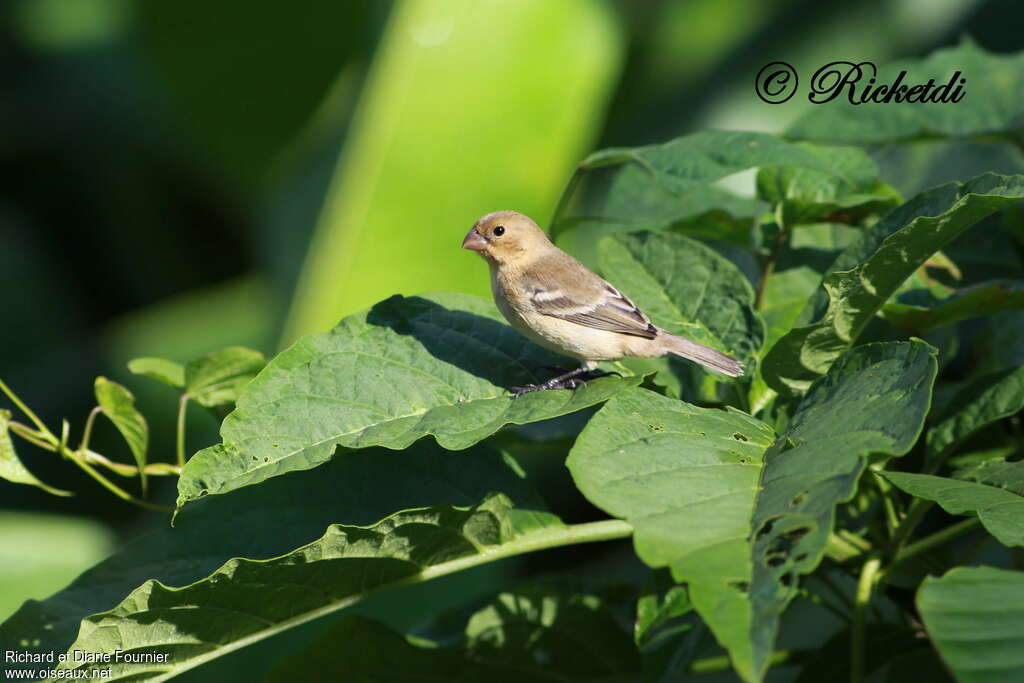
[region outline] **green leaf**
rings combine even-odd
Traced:
[[[916,602],[929,636],[945,662],[960,683],[1004,683],[1024,679],[1024,631],[1020,628],[1024,620],[1024,573],[991,567],[958,567],[939,578],[926,577],[917,594]]]
[[[183,365],[166,359],[149,357],[131,359],[127,365],[130,372],[134,374],[146,376],[164,383],[170,386],[178,388],[185,386],[185,369]]]
[[[270,677],[271,682],[324,679],[358,682],[383,681],[494,681],[498,683],[519,683],[523,681],[597,681],[633,679],[640,674],[639,657],[629,638],[598,596],[580,593],[564,594],[545,586],[530,586],[503,593],[469,619],[462,639],[454,645],[442,647],[435,642],[398,634],[380,623],[352,616],[327,629],[313,646],[281,662]]]
[[[548,514],[529,486],[503,456],[480,445],[458,453],[443,450],[432,441],[422,440],[403,452],[376,448],[334,459],[315,471],[297,472],[187,507],[178,514],[173,528],[163,524],[122,546],[114,554],[76,579],[71,585],[46,600],[28,602],[0,628],[0,643],[30,642],[32,653],[66,652],[77,635],[82,618],[108,610],[148,579],[155,579],[166,585],[188,585],[203,579],[231,558],[265,559],[283,555],[322,536],[325,528],[333,523],[361,526],[371,525],[395,511],[438,504],[470,507],[492,492],[502,492],[514,501],[516,528],[545,524]],[[410,607],[406,611],[415,621],[431,616]]]
[[[764,133],[733,131],[702,131],[661,144],[631,148],[612,148],[594,152],[580,163],[580,168],[585,170],[631,162],[637,164],[648,172],[661,188],[673,194],[680,194],[747,169],[768,166],[800,166],[831,171],[831,165],[805,148],[785,141],[774,135]]]
[[[699,242],[681,235],[645,231],[606,238],[600,244],[601,269],[606,278],[633,300],[659,327],[729,353],[742,362],[748,362],[759,351],[764,339],[764,324],[753,308],[754,293],[748,280],[734,264]]]
[[[777,438],[770,427],[738,411],[704,409],[638,389],[621,393],[600,410],[580,435],[567,461],[577,486],[591,502],[613,515],[627,519],[635,528],[634,540],[638,556],[651,567],[669,566],[676,581],[688,583],[692,603],[730,654],[734,667],[748,681],[760,681],[772,652],[780,614],[797,592],[797,575],[809,573],[820,563],[833,522],[835,505],[852,497],[868,453],[901,454],[909,449],[920,433],[937,367],[933,349],[919,341],[867,345],[850,351],[810,388],[784,434]]]
[[[505,323],[491,301],[470,295],[440,294],[428,297],[391,297],[368,311],[345,318],[332,332],[306,336],[273,360],[241,393],[235,410],[221,425],[222,444],[200,451],[187,462],[179,482],[179,506],[209,493],[222,493],[290,471],[314,467],[328,460],[338,445],[358,449],[378,445],[400,450],[429,433],[446,449],[464,449],[510,423],[523,424],[566,414],[604,401],[619,390],[640,383],[641,377],[597,379],[580,389],[536,392],[514,399],[507,388],[540,380],[538,367],[570,362],[535,346]]]
[[[138,468],[141,486],[144,494],[147,487],[147,477],[145,471],[149,433],[145,418],[136,410],[134,396],[123,386],[104,377],[97,377],[94,384],[95,395],[102,413],[111,421],[127,443]]]
[[[989,315],[1004,310],[1024,307],[1024,283],[1011,281],[990,283],[980,283],[964,289],[930,307],[897,302],[887,303],[881,308],[881,315],[891,324],[897,327],[918,332],[923,332],[971,318]]]
[[[877,180],[878,171],[876,165],[864,151],[854,147],[822,147],[801,142],[798,146],[820,159],[829,167],[828,171],[804,167],[780,166],[763,168],[758,173],[756,181],[758,197],[773,205],[784,226],[790,228],[796,225],[843,218],[843,222],[854,223],[866,215],[883,213],[901,202],[899,194],[889,186]]]
[[[902,472],[880,472],[880,474],[904,491],[920,498],[936,502],[950,514],[977,514],[985,528],[1003,544],[1009,546],[1024,546],[1024,496],[999,487],[931,475]]]
[[[303,334],[330,329],[340,317],[360,311],[393,293],[452,290],[489,294],[487,270],[481,259],[457,247],[477,216],[508,206],[541,221],[551,214],[563,180],[587,150],[604,119],[609,96],[618,82],[618,68],[626,37],[619,29],[613,7],[588,0],[524,0],[503,5],[430,0],[406,3],[368,3],[378,13],[394,7],[380,41],[369,41],[375,60],[365,79],[357,73],[345,73],[324,110],[322,135],[345,135],[344,150],[324,191],[324,203],[312,219],[318,224],[295,292],[283,340],[289,344]],[[358,92],[358,110],[348,127],[336,113],[336,106],[352,100]],[[416,231],[415,239],[395,239],[410,230],[409,207],[417,207],[417,224],[433,227]],[[342,146],[311,137],[308,144],[320,155]],[[298,240],[293,223],[281,223],[280,232],[293,241]],[[316,191],[305,178],[296,178],[295,193]],[[480,40],[501,26],[501,38],[483,47]],[[488,103],[502,102],[500,118]],[[470,130],[474,143],[465,144]]]
[[[928,449],[933,455],[950,451],[978,430],[996,421],[1015,414],[1024,408],[1024,367],[1014,369],[984,376],[974,379],[956,394],[951,403],[955,411],[929,430],[927,438]]]
[[[8,429],[8,424],[11,417],[10,411],[0,409],[0,478],[14,483],[33,485],[54,495],[63,496],[72,496],[71,492],[52,487],[42,482],[27,469],[18,457]]]
[[[791,330],[766,354],[763,368],[764,378],[774,390],[788,394],[804,391],[812,380],[822,374],[856,339],[875,314],[904,281],[936,251],[983,217],[1024,198],[1024,176],[1001,176],[986,174],[961,185],[953,183],[924,192],[890,213],[864,232],[863,237],[843,251],[824,279],[821,289],[805,308],[797,322],[803,326]]]
[[[187,395],[202,406],[209,408],[234,405],[242,388],[252,380],[266,365],[266,359],[260,352],[244,347],[234,346],[222,349],[188,362],[184,369],[184,384]]]
[[[637,602],[636,619],[634,626],[634,640],[637,646],[645,650],[651,650],[663,644],[665,640],[691,628],[693,624],[684,624],[674,629],[666,625],[693,610],[686,587],[675,583],[669,572],[661,570],[652,573],[652,578],[644,586]]]
[[[614,533],[584,532],[580,528],[594,525],[566,527],[551,516],[546,526],[521,534],[515,534],[515,512],[506,496],[494,493],[478,506],[463,508],[442,506],[400,511],[369,527],[332,524],[321,538],[286,555],[266,560],[231,559],[207,578],[177,589],[155,580],[147,581],[111,610],[87,618],[70,650],[111,653],[130,641],[132,650],[149,649],[169,654],[166,664],[128,663],[112,666],[113,679],[139,680],[144,674],[159,681],[318,617],[352,605],[380,591],[416,583],[517,554],[570,543],[622,536],[624,529],[597,522],[596,527],[607,527]],[[93,669],[111,664],[83,665],[64,664],[64,668]]]
[[[957,479],[972,481],[1002,488],[1024,497],[1024,461],[1016,461],[1010,462],[1000,459],[993,458],[980,461],[956,471],[954,475]],[[1012,447],[1003,450],[1013,451]]]
[[[806,114],[796,120],[786,132],[788,137],[841,143],[868,144],[888,143],[926,136],[966,137],[976,135],[1009,134],[1024,127],[1024,54],[1000,55],[990,53],[970,42],[964,42],[960,46],[935,51],[925,59],[891,63],[879,69],[877,76],[868,68],[858,86],[858,96],[870,76],[879,84],[891,84],[902,70],[908,72],[902,83],[910,87],[933,80],[937,86],[946,84],[957,71],[966,79],[966,95],[961,102],[947,104],[923,103],[850,103],[845,91],[833,101],[808,108]]]

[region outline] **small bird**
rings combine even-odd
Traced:
[[[709,347],[670,333],[653,325],[645,314],[624,294],[552,243],[542,229],[529,217],[514,211],[499,211],[484,215],[474,225],[462,242],[462,247],[479,253],[490,266],[492,291],[497,307],[512,326],[538,345],[583,361],[582,367],[542,383],[511,388],[515,396],[534,391],[561,388],[575,388],[583,383],[582,375],[588,379],[609,374],[594,372],[598,361],[616,361],[624,357],[655,358],[671,353],[696,362],[733,377],[743,375],[743,365],[727,355]]]

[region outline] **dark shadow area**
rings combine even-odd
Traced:
[[[542,366],[578,367],[578,361],[565,358],[535,345],[507,324],[462,310],[452,310],[426,298],[396,295],[375,305],[367,315],[367,323],[390,328],[399,334],[415,337],[430,354],[438,359],[504,388],[543,381],[553,376],[551,370],[544,370]]]

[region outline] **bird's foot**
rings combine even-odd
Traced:
[[[585,385],[590,380],[613,375],[622,376],[616,372],[602,372],[587,370],[582,368],[567,372],[556,366],[540,366],[543,368],[556,370],[565,373],[542,383],[513,387],[509,390],[515,398],[528,393],[553,389],[570,389],[574,390]]]

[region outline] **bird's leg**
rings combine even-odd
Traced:
[[[578,379],[578,375],[588,374],[590,371],[586,365],[575,370],[570,371],[566,373],[538,384],[533,384],[511,388],[510,390],[514,397],[517,397],[530,392],[561,388],[567,388],[574,389],[586,383],[583,379]]]

